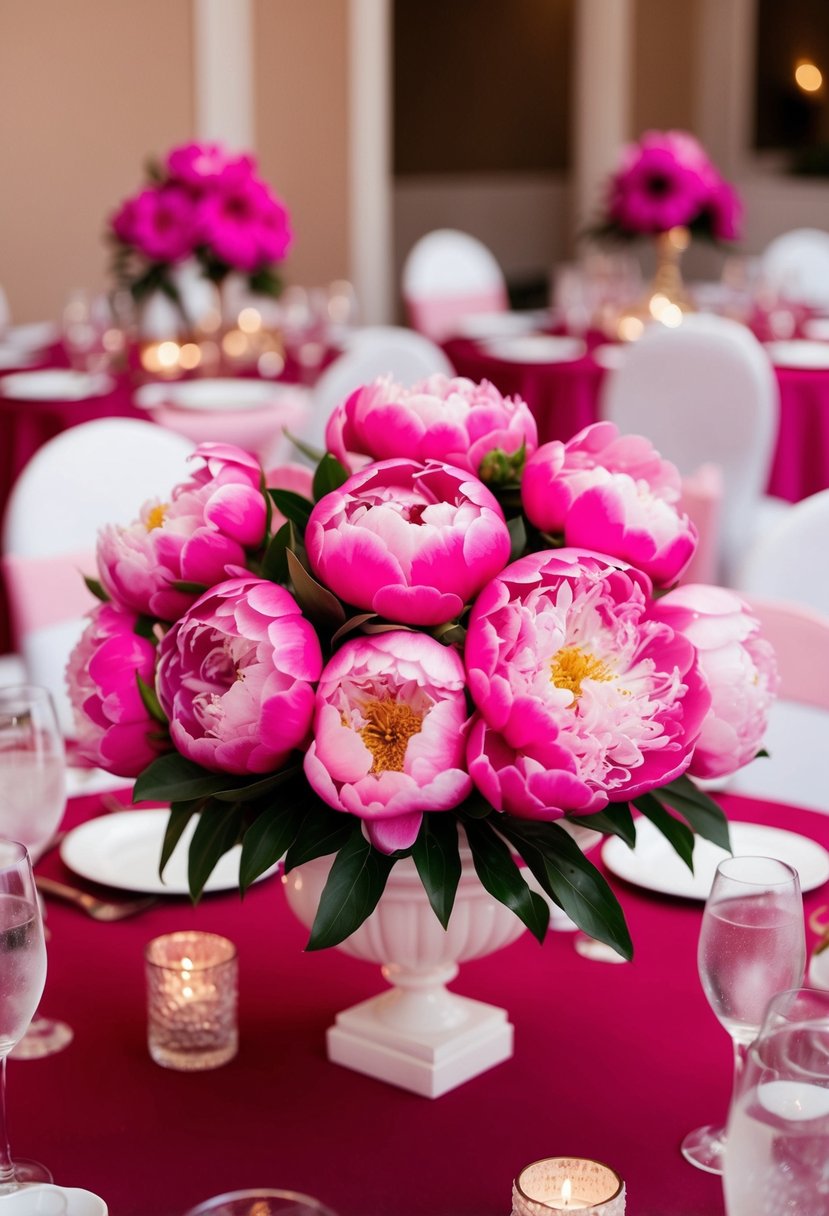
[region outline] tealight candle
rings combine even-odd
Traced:
[[[590,1213],[590,1216],[625,1216],[625,1183],[614,1170],[600,1162],[581,1158],[556,1157],[538,1161],[524,1168],[513,1184],[512,1216],[544,1216],[551,1212]]]
[[[148,1008],[148,1046],[151,1057],[162,1066],[185,1071],[215,1068],[234,1058],[238,1048],[237,1013],[237,959],[235,945],[225,938],[209,933],[186,931],[169,934],[152,940],[147,946],[145,955]]]

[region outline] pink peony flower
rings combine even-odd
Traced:
[[[196,212],[190,196],[177,186],[164,187],[144,190],[134,200],[126,218],[122,211],[120,223],[121,230],[130,232],[129,241],[149,260],[163,263],[180,261],[192,253],[196,242]]]
[[[571,549],[534,553],[511,564],[483,590],[472,610],[465,649],[469,689],[481,716],[471,730],[467,761],[473,781],[496,809],[531,819],[557,819],[566,811],[593,812],[612,801],[623,801],[671,781],[687,769],[711,698],[697,666],[695,650],[688,640],[656,616],[648,577],[631,567],[615,565],[603,555]]]
[[[206,187],[228,180],[236,180],[252,176],[255,170],[255,160],[249,155],[232,155],[219,143],[204,142],[182,145],[170,151],[167,157],[166,166],[170,178],[199,193]]]
[[[200,244],[208,246],[215,257],[238,271],[250,273],[269,262],[281,259],[290,245],[291,235],[287,212],[283,205],[273,198],[262,183],[251,177],[237,177],[221,188],[204,195],[197,203],[197,224]]]
[[[471,781],[463,763],[467,722],[463,666],[456,652],[420,632],[391,631],[384,634],[347,641],[324,668],[317,693],[313,739],[305,755],[304,769],[311,786],[331,806],[364,819],[370,841],[386,854],[411,845],[416,839],[424,812],[445,811],[457,806],[471,791]]]
[[[207,769],[238,774],[264,773],[283,766],[293,750],[306,745],[314,707],[313,685],[323,668],[318,637],[289,592],[272,582],[249,576],[225,581],[204,594],[166,634],[159,648],[157,691],[162,706],[169,719],[172,742],[184,756]]]
[[[147,712],[139,691],[137,675],[151,688],[154,682],[155,648],[152,642],[135,633],[136,617],[109,603],[103,603],[92,611],[89,622],[69,657],[66,674],[68,689],[75,714],[78,752],[93,764],[123,777],[136,777],[164,748],[160,727]]]
[[[584,429],[567,442],[553,441],[542,446],[528,461],[522,483],[522,501],[528,520],[544,533],[563,533],[565,545],[595,550],[629,562],[645,572],[659,587],[675,582],[692,559],[698,535],[692,521],[677,512],[682,483],[676,466],[662,459],[646,438],[634,435],[620,436],[615,423],[599,422]]]
[[[773,648],[760,634],[760,626],[750,609],[735,593],[724,588],[691,583],[670,592],[657,602],[656,615],[689,639],[697,650],[700,668],[711,692],[711,709],[704,721],[689,769],[690,773],[701,778],[712,778],[730,774],[753,759],[761,745],[767,727],[769,711],[779,684]]]
[[[261,468],[253,457],[240,449],[224,444],[201,444],[192,456],[205,462],[188,481],[174,487],[169,502],[149,501],[142,506],[139,519],[129,526],[108,525],[98,534],[97,561],[101,582],[113,600],[132,611],[174,622],[194,601],[204,588],[226,579],[228,568],[246,566],[246,550],[258,548],[264,540],[266,505],[260,488]],[[179,582],[196,584],[196,590],[178,587]]]
[[[730,184],[719,179],[712,187],[705,202],[704,210],[708,217],[713,238],[719,241],[733,241],[739,239],[741,230],[742,204],[738,194]]]
[[[323,497],[311,513],[304,538],[313,573],[344,601],[397,622],[418,625],[439,625],[457,616],[483,585],[506,564],[510,550],[510,537],[498,502],[481,482],[462,470],[434,461],[424,466],[412,460],[400,459],[377,463],[350,477],[341,488]]]
[[[353,468],[352,453],[378,460],[405,456],[423,462],[431,459],[440,460],[490,481],[482,467],[490,453],[502,452],[513,457],[523,449],[527,456],[537,447],[537,425],[528,405],[519,398],[504,398],[492,384],[437,374],[407,389],[389,377],[380,378],[352,393],[330,416],[326,433],[327,448],[343,463]],[[513,471],[513,480],[520,478],[520,464]]]

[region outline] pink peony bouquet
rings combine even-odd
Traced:
[[[742,208],[734,187],[723,179],[696,138],[687,132],[672,130],[666,132],[646,131],[637,142],[623,148],[618,167],[611,176],[607,187],[602,218],[592,235],[627,239],[666,232],[675,227],[687,227],[692,233],[717,242],[729,242],[739,239]]]
[[[724,588],[676,585],[694,551],[696,530],[679,509],[679,474],[643,437],[622,435],[607,421],[540,448],[527,404],[463,379],[433,378],[408,390],[385,379],[361,388],[336,410],[328,428],[329,448],[313,472],[263,471],[247,453],[223,444],[204,444],[193,454],[193,470],[161,500],[141,505],[133,524],[103,528],[97,549],[100,599],[67,668],[81,751],[91,762],[136,779],[133,800],[171,803],[163,864],[192,816],[198,820],[189,851],[190,892],[197,899],[220,856],[240,841],[242,889],[280,859],[287,869],[321,855],[335,855],[308,946],[319,949],[346,939],[372,911],[397,860],[411,856],[436,914],[446,925],[460,874],[460,846],[469,847],[481,883],[543,939],[552,900],[587,932],[630,958],[631,940],[613,891],[577,843],[573,824],[636,843],[635,811],[651,820],[690,866],[695,832],[729,847],[723,812],[690,779],[726,775],[758,754],[776,684],[774,657],[745,603]]]
[[[194,258],[208,279],[219,284],[233,271],[246,276],[255,291],[276,295],[280,284],[274,268],[286,256],[292,237],[288,213],[283,203],[258,176],[254,159],[249,155],[233,155],[216,143],[192,143],[172,149],[162,165],[151,165],[147,185],[124,201],[109,221],[108,230],[115,247],[113,267],[117,280],[138,298],[160,287],[174,298],[177,291],[169,270],[187,259]]]

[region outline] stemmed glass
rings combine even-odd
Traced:
[[[798,986],[803,980],[806,956],[805,931],[801,892],[797,871],[782,861],[765,857],[738,856],[727,858],[719,864],[703,914],[698,950],[698,968],[704,992],[716,1016],[732,1037],[734,1052],[734,1087],[739,1083],[748,1048],[760,1028],[768,1002],[775,993]],[[691,1132],[682,1142],[682,1153],[690,1163],[710,1173],[721,1174],[726,1130],[720,1126],[708,1125]]]
[[[11,1158],[6,1121],[6,1062],[11,1049],[22,1037],[36,1009],[45,984],[46,970],[46,953],[42,919],[28,852],[21,843],[0,838],[0,1194],[16,1190],[22,1183],[51,1181],[51,1175],[36,1162]]]
[[[33,684],[0,688],[0,834],[25,844],[35,862],[60,826],[66,803],[65,771],[66,767],[64,743],[51,695],[45,688]],[[26,1034],[14,1049],[13,1058],[40,1058],[60,1050],[72,1040],[72,1029],[64,1023],[38,1014]]]

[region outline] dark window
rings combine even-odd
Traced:
[[[821,0],[757,0],[757,45],[755,91],[756,98],[754,143],[757,150],[791,150],[795,167],[803,168],[824,158],[829,172],[829,2]],[[808,65],[800,85],[795,74],[799,66]],[[814,68],[822,75],[822,81],[817,88],[809,88],[818,81]]]

